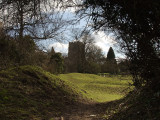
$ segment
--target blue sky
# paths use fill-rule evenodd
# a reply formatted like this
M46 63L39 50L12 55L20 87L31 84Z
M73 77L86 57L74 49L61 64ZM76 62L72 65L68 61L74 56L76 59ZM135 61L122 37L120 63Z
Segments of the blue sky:
M53 47L57 53L58 52L59 52L67 54L68 52L68 46L69 42L73 41L74 39L69 36L72 34L70 30L73 28L79 28L83 29L86 25L87 21L86 23L85 19L81 19L83 20L80 20L77 24L68 26L65 32L64 33L65 38L67 38L67 39L62 41L61 43L54 40L55 39L49 40L47 40L39 42L39 44L40 44L45 47L45 48L49 50L50 49ZM114 38L113 33L107 33L107 34L103 31L94 32L93 30L92 35L95 39L95 45L99 46L102 50L104 55L106 56L108 51L110 47L114 47L113 48L115 52L116 57L119 58L124 58L124 55L123 55L117 51L117 47L116 46L115 48L116 42ZM76 19L76 17L74 13L74 9L70 10L67 10L64 15L64 18L68 20L71 19L69 20L73 19Z

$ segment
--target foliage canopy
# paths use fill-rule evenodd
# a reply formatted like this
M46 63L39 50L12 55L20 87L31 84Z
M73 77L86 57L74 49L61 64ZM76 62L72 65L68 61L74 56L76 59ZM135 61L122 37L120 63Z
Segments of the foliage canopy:
M136 0L132 1L126 0L86 0L83 2L83 6L79 13L81 14L79 15L89 15L94 24L93 23L93 27L97 30L105 30L103 31L112 30L117 36L117 41L120 45L122 50L126 51L126 54L131 64L130 69L132 74L134 78L134 84L136 87L140 87L145 84L145 85L150 87L151 88L155 91L159 91L160 80L159 82L160 76L158 73L160 73L160 17L160 1L156 0L155 1L145 0Z

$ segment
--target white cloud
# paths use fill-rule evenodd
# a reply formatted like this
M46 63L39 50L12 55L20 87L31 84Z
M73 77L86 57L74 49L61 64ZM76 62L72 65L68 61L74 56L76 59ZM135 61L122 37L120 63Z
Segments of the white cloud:
M116 58L120 57L121 58L125 58L125 56L117 52L116 47L115 49L114 44L116 44L116 40L115 42L114 38L111 37L106 35L104 32L100 31L96 33L93 33L92 35L95 39L95 45L99 46L102 50L105 56L107 56L108 51L110 47L113 47L116 57ZM67 54L68 53L68 49L69 45L68 43L62 43L56 42L54 43L49 45L49 49L51 49L52 46L56 52L59 52Z
M106 56L108 51L110 47L114 47L112 46L116 43L115 40L110 37L109 37L102 31L98 31L100 32L93 32L92 36L95 38L95 45L99 46L103 51L104 55ZM56 52L67 53L68 53L68 45L69 47L68 43L62 43L56 42L54 43L49 45L49 49L51 49L52 46L54 48Z
M54 43L49 45L49 49L51 49L53 47L56 52L67 53L68 53L68 44L56 42Z
M112 45L116 44L116 42L114 38L110 36L105 34L104 31L100 31L96 32L93 32L92 36L93 35L94 38L95 36L96 42L104 42L102 43Z
M92 36L95 38L95 44L100 47L103 51L105 56L107 55L109 48L115 46L113 45L117 43L116 42L115 39L110 36L106 35L103 31L99 31L97 32L93 32Z
M105 44L101 42L96 42L95 44L100 47L103 51L104 55L106 56L110 46Z

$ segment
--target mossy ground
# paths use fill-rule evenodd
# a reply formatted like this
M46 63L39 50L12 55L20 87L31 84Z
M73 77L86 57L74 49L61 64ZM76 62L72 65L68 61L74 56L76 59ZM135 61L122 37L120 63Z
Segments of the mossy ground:
M105 108L106 112L105 112L103 117L107 120L159 120L160 116L160 95L156 94L151 90L147 88L143 88L143 89L137 91L135 90L131 92L126 96L123 98L119 100L115 101L113 101L107 104L108 106Z
M65 85L63 81L58 77L54 75L49 73L38 67L28 66L21 66L23 67L19 67L4 71L0 71L0 120L16 120L37 119L39 120L44 119L48 119L53 117L51 116L59 116L64 113L63 112L65 107L65 111L69 106L73 105L79 101L77 96L81 96L79 94L72 90L69 86Z

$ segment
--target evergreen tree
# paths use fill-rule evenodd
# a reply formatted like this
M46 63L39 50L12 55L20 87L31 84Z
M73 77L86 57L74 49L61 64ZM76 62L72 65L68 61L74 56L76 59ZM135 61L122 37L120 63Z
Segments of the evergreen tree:
M51 59L51 56L55 54L55 51L53 47L52 47L50 52L49 50L49 56Z
M114 60L115 58L115 54L112 48L113 47L110 47L107 55L107 60Z
M117 61L116 63L115 55L114 51L112 47L110 47L108 52L106 62L104 64L102 68L102 71L105 72L112 74L117 74L118 70Z
M56 53L52 55L51 58L51 59L53 63L55 68L53 69L55 69L55 73L57 73L58 74L63 72L63 68L64 64L63 65L64 61L61 53Z
M51 53L52 55L55 54L55 51L53 47L51 49Z

